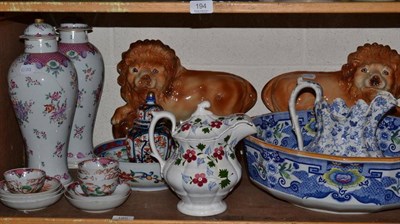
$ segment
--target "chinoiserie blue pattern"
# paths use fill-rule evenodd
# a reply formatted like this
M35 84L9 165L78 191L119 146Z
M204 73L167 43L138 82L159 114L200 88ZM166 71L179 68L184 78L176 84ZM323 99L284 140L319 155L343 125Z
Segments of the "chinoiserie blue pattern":
M317 133L316 137L304 150L311 152L321 153L330 155L343 156L366 157L384 157L377 144L377 140L375 133L379 123L387 112L397 104L397 100L390 93L384 92L380 92L369 105L364 100L358 100L355 105L351 107L347 107L346 103L342 98L335 99L331 105L324 101L316 104L315 109L317 124Z
M257 134L245 139L246 156L249 175L252 181L277 197L308 208L337 212L370 212L393 208L400 207L400 159L389 160L384 158L348 159L338 156L321 155L316 153L298 153L296 136L292 128L289 112L279 112L254 117L253 121L257 128ZM375 135L378 140L377 144L384 157L400 157L400 118L387 116L379 124ZM298 116L305 147L313 141L316 134L315 117L313 111L298 111ZM254 138L261 140L266 144L257 143ZM280 145L285 150L280 150Z

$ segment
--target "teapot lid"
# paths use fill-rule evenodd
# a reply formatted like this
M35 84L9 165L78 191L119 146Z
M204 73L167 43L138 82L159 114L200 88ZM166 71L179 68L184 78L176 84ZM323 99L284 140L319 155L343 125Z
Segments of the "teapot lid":
M20 38L27 39L56 39L57 37L55 30L52 26L46 23L45 24L43 19L35 19L35 22L27 27L24 32L24 35L21 35Z
M223 134L228 130L232 128L234 124L236 124L238 120L244 120L240 118L246 115L242 114L233 114L229 116L219 116L215 115L210 111L205 108L210 108L210 102L204 101L199 104L198 105L197 109L188 120L183 121L176 130L174 134L174 138L185 140L211 140L219 138Z

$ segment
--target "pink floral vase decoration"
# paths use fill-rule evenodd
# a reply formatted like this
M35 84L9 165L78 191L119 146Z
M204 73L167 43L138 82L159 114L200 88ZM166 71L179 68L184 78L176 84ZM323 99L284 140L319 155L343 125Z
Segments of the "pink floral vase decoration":
M69 141L68 158L68 164L69 168L76 168L78 163L85 160L93 157L93 131L98 108L103 88L104 72L104 62L100 51L92 44L88 40L88 34L93 29L84 23L62 23L58 30L60 34L59 51L70 59L76 68L78 80L78 97Z
M21 37L25 40L25 52L15 59L9 69L8 77L9 93L18 122L23 136L28 162L28 167L41 169L45 171L47 175L57 178L65 185L72 181L67 165L67 154L69 138L78 94L78 87L76 71L73 65L69 59L58 51L57 36L52 26L43 22L43 20L37 19L34 23L28 26Z

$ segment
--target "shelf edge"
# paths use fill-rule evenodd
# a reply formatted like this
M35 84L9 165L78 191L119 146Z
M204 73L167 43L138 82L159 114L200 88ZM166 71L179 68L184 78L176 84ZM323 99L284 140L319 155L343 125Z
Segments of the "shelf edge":
M0 1L0 12L78 12L101 13L190 13L189 2L98 2L82 2L60 1L56 2L52 1ZM214 13L400 13L400 2L302 2L220 2L214 2Z

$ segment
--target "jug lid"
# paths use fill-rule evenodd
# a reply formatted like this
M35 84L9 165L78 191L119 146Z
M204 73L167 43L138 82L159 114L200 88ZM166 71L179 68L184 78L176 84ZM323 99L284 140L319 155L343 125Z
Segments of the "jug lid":
M45 24L43 19L35 19L34 23L30 25L25 29L24 33L25 34L20 36L20 38L25 39L56 39L57 35L53 26L50 25L46 23Z
M57 28L57 30L62 31L92 31L92 27L91 27L84 23L61 23L59 28Z
M155 95L153 92L149 92L146 97L146 101L144 104L140 105L137 111L137 117L135 121L135 122L144 123L150 123L152 119L152 114L150 114L154 111L163 111L163 109L160 105L156 104L156 100Z
M228 130L232 128L237 124L239 120L245 120L245 114L234 114L227 116L219 116L215 115L210 111L205 108L210 108L210 102L204 101L199 104L198 105L197 109L188 120L183 121L177 128L174 134L174 138L185 140L213 140L217 139L222 135Z

